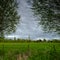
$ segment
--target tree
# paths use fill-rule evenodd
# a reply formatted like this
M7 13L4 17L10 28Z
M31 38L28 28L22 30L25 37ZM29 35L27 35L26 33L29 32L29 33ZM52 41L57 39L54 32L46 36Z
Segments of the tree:
M0 0L0 37L4 37L5 34L8 34L14 32L16 30L16 26L18 22L20 17L19 16L17 11L18 5L17 0Z
M32 10L34 11L35 15L39 15L40 19L38 20L40 20L39 24L43 27L43 30L47 32L47 31L50 32L55 32L60 33L60 0L33 0L33 2L32 7L33 5Z

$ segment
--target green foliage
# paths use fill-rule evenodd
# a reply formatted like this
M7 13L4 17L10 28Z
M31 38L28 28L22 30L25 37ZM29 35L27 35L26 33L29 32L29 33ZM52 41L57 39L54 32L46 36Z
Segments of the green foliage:
M18 8L17 4L18 6L17 0L0 0L0 37L4 37L4 35L15 31L16 27L17 22L18 24L19 18L17 11L17 6Z
M60 0L55 0L57 1L53 0L33 0L33 4L32 7L33 5L32 9L34 12L36 16L37 14L40 18L39 17L40 22L39 23L43 28L43 29L46 33L48 31L49 32L53 32L51 31L55 32L60 33L60 22L59 24L60 20Z

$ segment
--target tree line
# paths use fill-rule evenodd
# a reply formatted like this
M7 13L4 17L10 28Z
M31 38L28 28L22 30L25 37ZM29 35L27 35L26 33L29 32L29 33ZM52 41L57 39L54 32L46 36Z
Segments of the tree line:
M11 43L9 42L14 43L26 43L24 42L28 43L32 42L37 43L41 42L42 43L47 42L45 43L50 43L48 42L53 43L60 43L60 39L56 39L48 40L45 39L41 40L42 39L37 40L25 39L15 39L17 38L12 39L0 38L0 44L2 42L6 43L4 42L8 43L7 42Z

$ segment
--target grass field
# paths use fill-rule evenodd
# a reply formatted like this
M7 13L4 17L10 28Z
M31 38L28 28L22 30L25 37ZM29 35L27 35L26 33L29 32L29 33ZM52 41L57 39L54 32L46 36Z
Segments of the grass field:
M34 43L32 42L28 43L24 42L26 43L0 43L0 60L60 60L60 43L45 43L47 42L43 43L42 42L40 43Z

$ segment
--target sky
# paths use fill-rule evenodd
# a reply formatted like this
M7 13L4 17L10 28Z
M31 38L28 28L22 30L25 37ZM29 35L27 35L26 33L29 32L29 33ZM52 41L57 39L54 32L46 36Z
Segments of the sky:
M32 4L32 0L30 0L30 3L26 3L29 1L27 0L18 0L19 4L18 14L21 16L19 23L17 27L16 32L9 35L8 34L8 38L13 38L14 37L18 38L27 39L30 37L30 39L34 40L39 39L60 39L60 37L55 33L44 33L44 31L43 31L41 26L38 25L37 17L38 18L37 16L34 16L34 13L31 8L32 7L31 2Z

